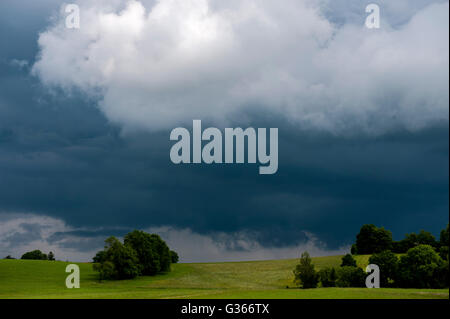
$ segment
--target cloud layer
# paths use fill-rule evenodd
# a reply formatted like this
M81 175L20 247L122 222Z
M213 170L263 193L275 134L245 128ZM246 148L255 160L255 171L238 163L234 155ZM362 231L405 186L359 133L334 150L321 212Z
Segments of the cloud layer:
M68 225L60 219L42 215L30 214L0 214L0 259L9 254L17 258L27 251L38 249L46 253L52 250L58 260L81 261L91 261L96 252L103 247L104 240L111 235L122 236L132 229L75 228ZM295 258L302 252L306 250L313 256L336 255L348 251L348 247L330 250L311 233L306 233L306 241L282 247L265 247L256 240L257 234L253 232L244 232L228 233L218 232L207 235L194 232L188 228L182 229L167 226L146 228L145 231L158 234L166 241L170 248L177 251L180 255L180 262L206 262L235 261Z
M98 100L98 105L110 121L119 124L127 130L143 129L152 131L171 128L196 118L209 119L223 123L249 110L268 111L288 118L303 129L323 130L337 134L361 132L380 134L396 128L419 130L436 122L448 120L448 32L448 2L419 7L404 24L388 19L390 13L402 10L397 6L387 6L382 29L370 30L348 18L339 24L327 15L334 8L326 1L283 1L283 5L269 0L232 1L204 0L116 1L92 1L78 0L81 10L81 26L79 30L65 28L63 14L39 38L40 55L32 70L45 84L67 90L78 89ZM364 22L365 12L360 13Z

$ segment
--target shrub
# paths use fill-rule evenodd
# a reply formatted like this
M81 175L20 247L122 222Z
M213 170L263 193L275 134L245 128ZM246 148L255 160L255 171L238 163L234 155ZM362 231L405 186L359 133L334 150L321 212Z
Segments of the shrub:
M356 237L356 250L358 254L370 254L379 252L391 249L392 243L392 233L384 228L379 228L371 224L367 224L362 226L359 233Z
M400 258L398 278L398 283L400 287L409 288L437 288L441 287L443 283L439 282L445 277L445 272L448 274L448 268L442 273L444 261L440 257L430 245L420 245L408 250L407 254Z
M331 267L326 268L322 269L318 272L319 279L321 283L322 287L335 287L336 285L337 274L335 268Z
M300 285L305 289L310 288L316 288L318 283L319 278L317 273L314 268L314 265L312 264L310 256L308 252L305 252L301 254L300 262L294 270L294 274L295 278L294 280L295 284Z
M372 255L369 259L369 264L375 264L379 267L380 271L380 287L388 287L395 279L397 275L398 269L398 258L393 252L389 251L384 251L377 254Z
M365 287L365 282L366 274L361 268L357 267L347 266L343 266L345 267L340 267L337 271L337 275L336 286L341 287Z
M341 267L348 266L356 267L357 265L356 261L351 254L346 254L342 259Z

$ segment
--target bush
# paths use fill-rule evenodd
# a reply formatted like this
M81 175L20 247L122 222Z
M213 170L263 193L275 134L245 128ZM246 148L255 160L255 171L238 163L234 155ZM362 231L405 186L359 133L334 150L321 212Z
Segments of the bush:
M47 260L47 255L43 253L39 250L32 250L34 251L27 252L22 255L21 259L32 260Z
M380 271L380 287L386 287L390 286L395 279L397 275L398 269L398 258L393 252L389 251L384 251L377 254L372 255L369 259L369 264L375 264L379 267Z
M341 267L337 270L337 274L336 287L365 287L365 282L366 274L361 268L357 267L347 266L343 266L345 267Z
M303 289L312 288L316 288L318 283L319 278L314 268L314 265L312 264L310 256L308 252L305 252L301 254L300 262L294 270L294 277L295 275L294 284L301 285Z
M346 254L342 259L341 267L348 266L356 267L357 265L356 261L351 254Z
M174 263L178 263L179 259L179 257L177 253L178 252L176 252L172 250L170 252L171 262Z
M336 285L337 274L335 268L331 267L326 268L322 269L318 272L319 279L321 283L322 287L335 287Z
M380 252L386 250L390 250L392 245L392 233L384 228L379 228L371 224L367 224L362 226L359 233L356 237L356 250L358 254L371 254Z
M407 254L400 258L398 278L398 286L406 288L438 288L446 284L441 281L445 279L445 275L448 274L448 268L444 269L444 265L445 263L430 245L420 245L408 250Z

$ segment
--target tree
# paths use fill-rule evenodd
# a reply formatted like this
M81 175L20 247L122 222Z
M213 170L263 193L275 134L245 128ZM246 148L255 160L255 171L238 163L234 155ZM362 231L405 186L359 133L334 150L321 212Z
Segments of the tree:
M105 240L104 258L100 264L94 264L94 270L103 271L101 275L104 280L107 273L108 274L117 279L130 279L140 275L140 267L138 263L138 259L135 251L130 246L122 244L118 239L112 236ZM105 265L106 262L112 263L114 271L110 271L112 265Z
M346 254L342 259L341 267L348 266L356 267L357 265L356 261L351 254Z
M3 259L16 259L10 255L8 255Z
M449 246L449 225L448 223L446 229L443 229L440 234L440 240L439 242L440 246Z
M170 251L171 261L173 263L178 263L179 259L179 257L177 253L178 252L176 252L172 250Z
M32 250L34 251L27 252L22 255L21 259L34 260L47 260L47 255L43 253L39 250Z
M142 275L154 275L158 273L170 270L171 258L170 251L166 243L156 234L149 234L142 231L135 230L125 236L124 243L130 246L136 251L139 262L142 268Z
M341 287L365 287L365 282L366 274L361 268L357 267L347 266L343 266L345 267L340 267L337 271L337 275L336 286Z
M305 251L301 256L299 263L294 270L294 274L295 278L294 281L297 285L301 285L303 289L312 288L316 288L318 283L319 277L315 270L310 257L309 253Z
M359 233L356 237L356 250L358 254L370 254L379 252L391 249L392 241L392 233L384 228L383 227L379 228L372 224L367 224L362 226Z
M93 258L93 262L96 263L102 263L106 261L106 251L104 250L102 250L98 252L97 253Z
M319 279L321 283L322 287L335 287L336 283L337 275L335 268L331 267L326 267L328 268L321 269L318 273Z
M104 261L101 263L94 263L93 266L94 271L100 272L99 273L99 280L100 282L105 279L115 278L117 277L117 273L113 263L109 261Z
M369 259L369 264L375 264L379 267L380 271L380 287L386 287L390 286L395 279L397 275L398 269L398 258L393 252L389 251L385 251L372 255Z
M50 251L48 255L48 260L50 261L54 261L55 259L54 255L52 251Z
M422 230L418 234L414 233L406 234L404 239L400 242L402 250L398 252L401 253L405 253L410 249L415 247L419 245L429 245L435 248L437 248L439 245L434 236L429 232Z
M444 262L436 252L430 245L419 245L408 250L407 254L402 256L399 263L398 282L398 286L405 288L437 288L441 287L443 283L441 282L443 274L439 272L442 269ZM448 267L446 271L448 274Z

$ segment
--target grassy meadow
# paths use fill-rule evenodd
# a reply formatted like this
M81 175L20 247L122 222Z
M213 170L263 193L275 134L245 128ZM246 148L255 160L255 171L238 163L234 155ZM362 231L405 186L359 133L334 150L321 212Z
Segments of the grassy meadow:
M449 291L444 289L396 289L336 288L298 289L293 286L293 270L299 259L282 260L217 263L187 263L173 264L171 273L148 277L140 277L131 280L111 281L98 282L97 275L93 270L91 263L77 263L80 267L81 278L80 282L81 288L77 289L66 289L65 284L65 268L68 263L56 261L20 260L0 260L0 299L13 298L136 298L219 299L223 298L260 299L368 299L449 299ZM312 258L317 270L323 267L340 265L342 255ZM367 265L369 256L356 256L358 265L363 267Z

